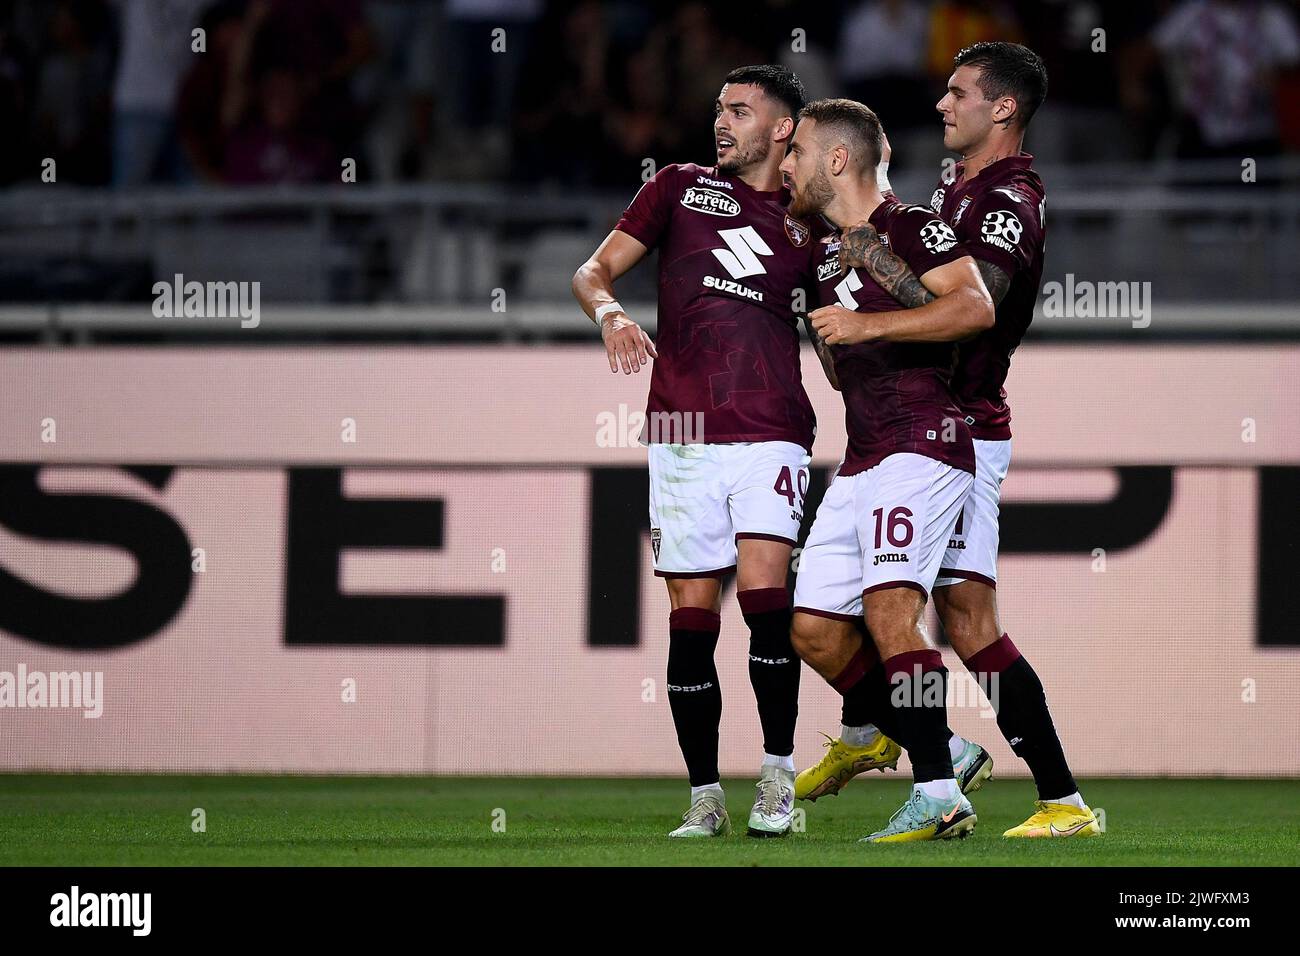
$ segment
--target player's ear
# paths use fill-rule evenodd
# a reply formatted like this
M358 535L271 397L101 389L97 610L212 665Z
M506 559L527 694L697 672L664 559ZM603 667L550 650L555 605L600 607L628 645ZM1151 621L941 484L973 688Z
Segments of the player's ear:
M788 144L793 136L795 128L795 121L790 117L782 117L778 122L774 132L774 140L780 142Z
M832 175L838 175L842 173L847 166L849 157L847 148L842 144L834 147L831 152L829 165Z
M1007 96L997 101L992 114L994 123L1000 125L1007 126L1013 121L1018 110L1018 104L1014 98Z

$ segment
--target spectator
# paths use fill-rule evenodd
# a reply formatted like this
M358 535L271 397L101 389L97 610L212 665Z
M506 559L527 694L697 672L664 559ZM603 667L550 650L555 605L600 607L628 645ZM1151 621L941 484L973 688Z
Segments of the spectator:
M0 185L35 176L38 167L30 152L30 136L34 78L34 67L30 51L16 30L5 24L0 27L0 128L8 131L10 139L8 148L0 152Z
M122 45L114 90L113 127L113 181L115 186L137 186L160 178L175 182L189 177L176 140L174 113L181 78L192 63L192 31L198 24L199 13L208 0L120 0Z
M1300 42L1289 10L1268 0L1190 0L1173 11L1155 27L1153 39L1169 74L1178 112L1178 155L1184 158L1273 155L1281 149L1276 117L1277 72L1300 61Z
M668 113L670 92L663 81L662 62L653 49L645 48L623 58L624 73L613 106L605 113L605 131L611 147L608 151L608 161L597 167L596 184L624 188L640 180L646 158L653 158L658 163L677 160L683 133L681 124L674 123Z
M521 84L516 123L515 176L522 181L558 181L589 184L597 174L597 168L604 160L604 114L608 101L610 47L604 6L595 0L582 0L569 10L544 20L539 42L533 45Z
M1022 42L1023 35L1013 12L1003 4L989 0L942 0L931 7L930 15L928 65L930 75L937 84L946 84L953 68L953 58L959 50L976 42L987 40Z
M361 105L366 124L367 155L377 181L423 179L434 172L438 161L435 94L445 58L439 55L440 12L436 6L417 0L370 0L365 13L377 46L377 56L361 71L353 91Z
M333 151L327 140L303 126L303 111L306 86L296 72L286 67L270 67L260 75L258 83L258 118L242 127L233 135L226 149L224 175L226 181L236 184L274 184L324 182L334 177L338 168Z
M258 24L254 50L254 69L260 76L265 70L282 68L297 76L301 124L335 143L342 152L355 157L360 147L362 118L350 86L357 72L376 55L377 46L358 0L254 0L252 13Z
M524 64L528 61L536 26L545 11L543 0L448 0L445 12L449 42L446 51L448 58L446 75L451 89L447 104L454 137L468 131L474 133L479 170L499 170L508 164L511 144L510 119L516 113L515 97ZM493 52L493 30L504 29L505 52ZM550 53L553 62L559 59L553 49Z
M877 113L887 132L893 133L921 126L934 127L934 99L926 74L926 46L928 31L928 14L923 5L912 0L867 0L848 11L840 37L838 60L838 75L847 95L868 105Z
M49 48L41 66L34 110L37 155L57 159L59 181L98 185L106 182L108 147L108 92L111 88L111 53L107 41L107 11L96 0L61 0L55 5L49 24Z
M671 122L678 125L682 141L681 154L670 161L710 164L716 161L716 147L712 126L715 102L727 73L737 65L768 62L769 52L745 37L746 31L728 29L726 20L719 22L710 7L698 2L686 2L664 26L667 31L668 75L673 93ZM743 7L733 5L732 10L743 16Z
M240 0L222 0L205 13L202 22L207 38L207 55L198 58L184 80L178 99L176 120L179 140L189 165L199 177L210 182L221 181L227 141L244 114L251 43L255 28L245 17L245 4Z

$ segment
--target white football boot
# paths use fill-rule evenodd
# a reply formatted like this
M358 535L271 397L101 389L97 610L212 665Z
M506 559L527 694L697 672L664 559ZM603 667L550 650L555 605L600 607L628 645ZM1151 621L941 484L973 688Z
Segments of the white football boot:
M764 765L761 769L761 775L757 787L756 799L748 821L748 835L756 837L781 837L791 832L794 810L795 788L795 773L773 765Z
M668 835L674 838L719 837L728 835L732 830L721 790L706 790L697 797L683 817L683 823Z

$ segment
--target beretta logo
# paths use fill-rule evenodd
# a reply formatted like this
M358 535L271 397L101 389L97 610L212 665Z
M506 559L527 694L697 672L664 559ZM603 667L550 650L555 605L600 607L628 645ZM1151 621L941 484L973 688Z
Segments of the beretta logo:
M819 282L828 280L840 274L841 269L838 257L824 262L819 265L817 271L817 278Z
M740 214L740 203L730 196L715 190L691 186L686 189L681 199L681 204L688 209L716 216L732 217Z
M787 215L785 216L785 231L792 244L796 247L802 247L807 244L811 234L809 228L801 222Z

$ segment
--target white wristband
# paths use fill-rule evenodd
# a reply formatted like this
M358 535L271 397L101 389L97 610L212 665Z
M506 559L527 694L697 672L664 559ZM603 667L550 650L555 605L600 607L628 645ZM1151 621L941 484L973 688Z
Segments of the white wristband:
M609 314L615 312L624 312L623 308L616 300L598 307L594 311L594 320L597 325L600 325L604 317Z
M883 160L879 162L877 169L877 182L879 189L882 194L887 193L892 191L892 187L889 181L887 173L888 173L889 160Z

